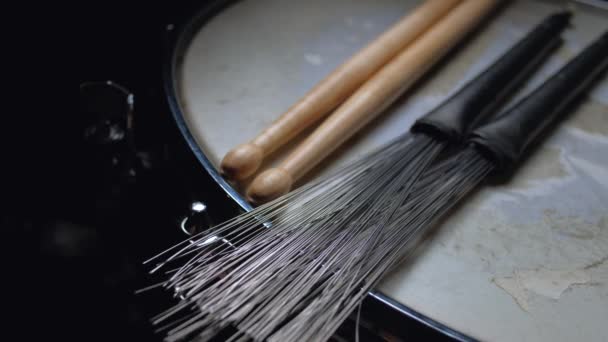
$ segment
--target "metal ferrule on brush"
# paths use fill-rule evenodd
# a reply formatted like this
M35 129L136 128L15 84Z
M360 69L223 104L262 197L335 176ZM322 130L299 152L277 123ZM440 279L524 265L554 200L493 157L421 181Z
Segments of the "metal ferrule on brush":
M563 109L570 104L584 91L588 88L596 77L608 67L608 32L606 32L534 91L500 115L498 119L474 130L469 140L490 157L499 169L509 168L518 162L531 143L549 126L562 117L564 113Z
M533 73L542 63L545 59L562 41L559 35L568 24L571 14L567 12L560 12L545 19L520 41L480 74L466 84L452 96L436 108L416 121L411 130L415 132L421 132L429 134L434 137L448 140L456 143L462 141L472 129L484 121L516 91Z

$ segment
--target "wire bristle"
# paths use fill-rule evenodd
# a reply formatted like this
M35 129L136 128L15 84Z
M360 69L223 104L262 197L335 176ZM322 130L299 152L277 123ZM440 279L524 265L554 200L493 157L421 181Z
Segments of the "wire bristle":
M159 267L176 262L182 263L164 285L182 299L177 305L158 317L154 324L175 320L167 334L166 341L176 341L195 336L197 341L206 341L229 326L237 329L231 340L282 341L327 340L359 305L368 291L409 252L412 239L439 218L461 197L467 193L491 171L492 165L471 148L430 168L430 166L446 145L423 134L404 136L378 151L327 177L215 227L212 231L198 236L190 243L177 246ZM231 243L210 244L205 242L213 238ZM264 228L263 223L269 223L271 228Z

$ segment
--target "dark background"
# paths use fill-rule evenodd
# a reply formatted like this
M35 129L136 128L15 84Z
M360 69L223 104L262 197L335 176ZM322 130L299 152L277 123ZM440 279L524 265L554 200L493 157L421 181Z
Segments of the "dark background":
M170 304L170 297L160 292L134 295L135 290L155 282L141 262L186 237L177 229L179 220L188 211L187 184L172 166L167 146L178 137L162 89L162 63L165 46L164 29L166 25L189 15L206 1L109 1L83 2L80 8L68 7L62 14L56 7L51 13L30 3L42 31L68 26L64 37L54 33L46 42L29 40L30 45L42 44L35 50L46 56L65 51L69 69L47 63L64 78L75 73L77 83L111 80L135 93L134 134L138 155L134 155L124 141L101 144L87 137L86 129L99 123L82 110L82 100L69 101L65 107L42 113L33 108L46 101L32 97L22 105L29 113L3 125L10 138L4 156L2 184L3 204L0 218L5 237L4 285L8 285L6 311L8 336L18 336L16 340L29 341L41 338L63 341L69 339L93 341L158 341L163 335L155 334L148 320ZM41 74L37 82L28 81L27 89L43 88L46 93L53 92ZM24 16L28 25L37 20ZM61 47L68 40L66 51Z

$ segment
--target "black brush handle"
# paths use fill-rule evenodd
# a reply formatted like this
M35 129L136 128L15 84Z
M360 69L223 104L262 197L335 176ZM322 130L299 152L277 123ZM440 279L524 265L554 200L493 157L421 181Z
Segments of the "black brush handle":
M520 159L528 146L539 136L546 127L556 122L562 115L564 111L562 109L589 88L592 80L608 66L608 31L596 40L545 82L520 101L501 114L498 119L480 127L472 132L470 140L490 155L498 168L506 168L514 166Z
M506 98L514 93L518 87L531 76L533 72L561 41L560 34L568 24L571 14L567 12L561 12L552 15L545 19L528 34L484 71L468 83L438 107L416 121L412 128L412 132L424 132L435 137L458 142L465 138L469 131L500 106Z

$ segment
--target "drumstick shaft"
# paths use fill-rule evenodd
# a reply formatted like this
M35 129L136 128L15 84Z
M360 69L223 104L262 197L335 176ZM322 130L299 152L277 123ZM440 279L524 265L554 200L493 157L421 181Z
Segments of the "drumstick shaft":
M285 143L303 130L323 117L336 107L350 95L375 72L435 23L450 10L458 4L460 0L431 0L424 3L416 10L401 20L377 39L347 61L320 82L307 94L290 108L269 127L253 140L253 143L264 150L265 154L270 153Z
M250 142L236 147L227 154L222 161L221 170L226 178L241 180L246 178L253 174L262 163L263 158L283 145L299 133L314 123L323 118L339 105L378 70L448 13L452 9L463 0L427 0L413 11L395 24L389 29L331 73L255 138Z
M273 199L289 191L294 181L300 178L354 134L378 115L417 80L471 30L498 4L501 0L466 0L445 16L442 20L389 62L352 95L276 168L267 170L256 177L247 192L250 201L257 203Z
M491 10L498 1L494 0L467 0L450 13L441 21L383 68L358 90L340 107L279 166L291 174L294 180L298 179L313 167L366 124L372 120L417 80L455 44L478 23L483 16Z

